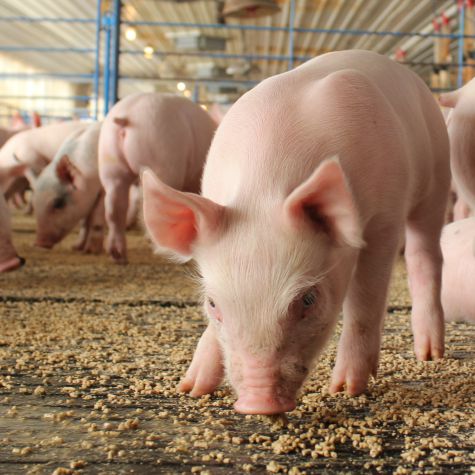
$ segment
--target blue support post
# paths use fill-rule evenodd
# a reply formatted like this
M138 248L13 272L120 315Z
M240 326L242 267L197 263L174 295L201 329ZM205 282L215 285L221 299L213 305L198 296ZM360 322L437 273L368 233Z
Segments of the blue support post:
M105 37L104 60L104 99L104 116L106 116L109 110L109 106L110 90L109 88L110 84L110 52L111 34L111 30L110 26L111 22L110 14L106 13L103 18L103 23L105 31Z
M464 57L463 59L464 53L464 37L465 15L465 1L461 1L463 2L459 2L459 25L458 48L458 67L457 86L458 88L462 87L463 83L463 69Z
M295 24L294 26L295 20L295 0L290 0L289 24L289 29L288 33L289 37L288 56L289 56L288 65L288 70L293 69L294 65L294 30Z
M94 81L94 87L93 85L94 93L94 115L93 113L94 120L98 120L98 111L99 93L100 71L100 51L101 29L101 16L102 0L97 0L96 25L96 37L95 58Z
M193 94L192 98L193 102L198 103L199 101L199 84L200 83L196 82L194 84Z
M121 7L121 0L114 0L111 25L112 27L112 47L110 64L111 64L110 104L113 105L117 102L118 98L119 66L120 44Z

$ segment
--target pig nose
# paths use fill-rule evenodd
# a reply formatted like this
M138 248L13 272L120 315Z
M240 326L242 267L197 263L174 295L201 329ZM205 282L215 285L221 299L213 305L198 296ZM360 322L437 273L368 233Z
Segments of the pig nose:
M270 394L249 393L240 395L234 406L235 410L239 413L248 414L273 415L283 413L294 410L296 406L295 400Z

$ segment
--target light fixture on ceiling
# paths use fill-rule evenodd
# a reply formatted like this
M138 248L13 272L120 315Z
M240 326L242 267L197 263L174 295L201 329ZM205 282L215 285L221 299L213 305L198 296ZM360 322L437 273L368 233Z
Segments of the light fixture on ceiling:
M183 92L186 90L186 84L183 82L178 82L176 88L177 86L178 91Z
M146 59L152 59L153 57L154 52L154 48L152 46L148 45L146 47L145 45L143 52L144 50L144 55Z
M137 33L134 27L128 27L125 31L125 36L128 41L135 41L137 37Z
M275 0L225 0L222 13L223 17L252 18L262 17L272 15L280 11L280 7Z

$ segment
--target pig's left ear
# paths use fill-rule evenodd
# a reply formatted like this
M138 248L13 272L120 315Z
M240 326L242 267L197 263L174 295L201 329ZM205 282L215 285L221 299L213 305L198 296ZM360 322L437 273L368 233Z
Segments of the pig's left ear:
M284 211L286 216L292 224L299 226L305 222L328 234L340 245L347 245L358 248L364 246L361 227L357 211L349 188L337 156L323 161L308 179L294 190L286 199L284 203Z
M58 178L62 183L71 185L75 188L81 188L84 182L83 176L81 172L77 168L67 155L63 155L56 165L56 174Z
M168 186L158 179L151 170L145 170L142 175L144 223L149 234L160 250L170 251L181 260L186 260L192 257L193 246L199 241L204 242L212 238L221 223L225 208L197 194L181 192Z

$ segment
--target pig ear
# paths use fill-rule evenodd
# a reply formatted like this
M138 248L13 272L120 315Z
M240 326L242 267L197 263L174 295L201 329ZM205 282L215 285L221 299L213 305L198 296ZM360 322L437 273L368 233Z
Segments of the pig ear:
M151 170L145 170L142 174L143 200L144 222L148 232L159 249L167 250L185 259L191 258L193 246L199 241L203 242L212 238L215 234L222 220L223 213L225 208L205 198L195 194L178 191L166 185L157 178Z
M338 159L334 157L323 161L308 179L291 193L284 202L284 211L291 224L299 226L305 222L309 223L330 235L340 245L346 244L358 248L363 246L362 232L357 211L350 191Z
M63 155L56 166L56 174L58 178L61 182L65 184L69 184L76 188L78 188L82 181L82 174L72 162L67 155Z
M450 108L454 108L457 103L459 97L460 91L460 89L451 92L445 93L444 93L439 96L439 102L442 106Z

